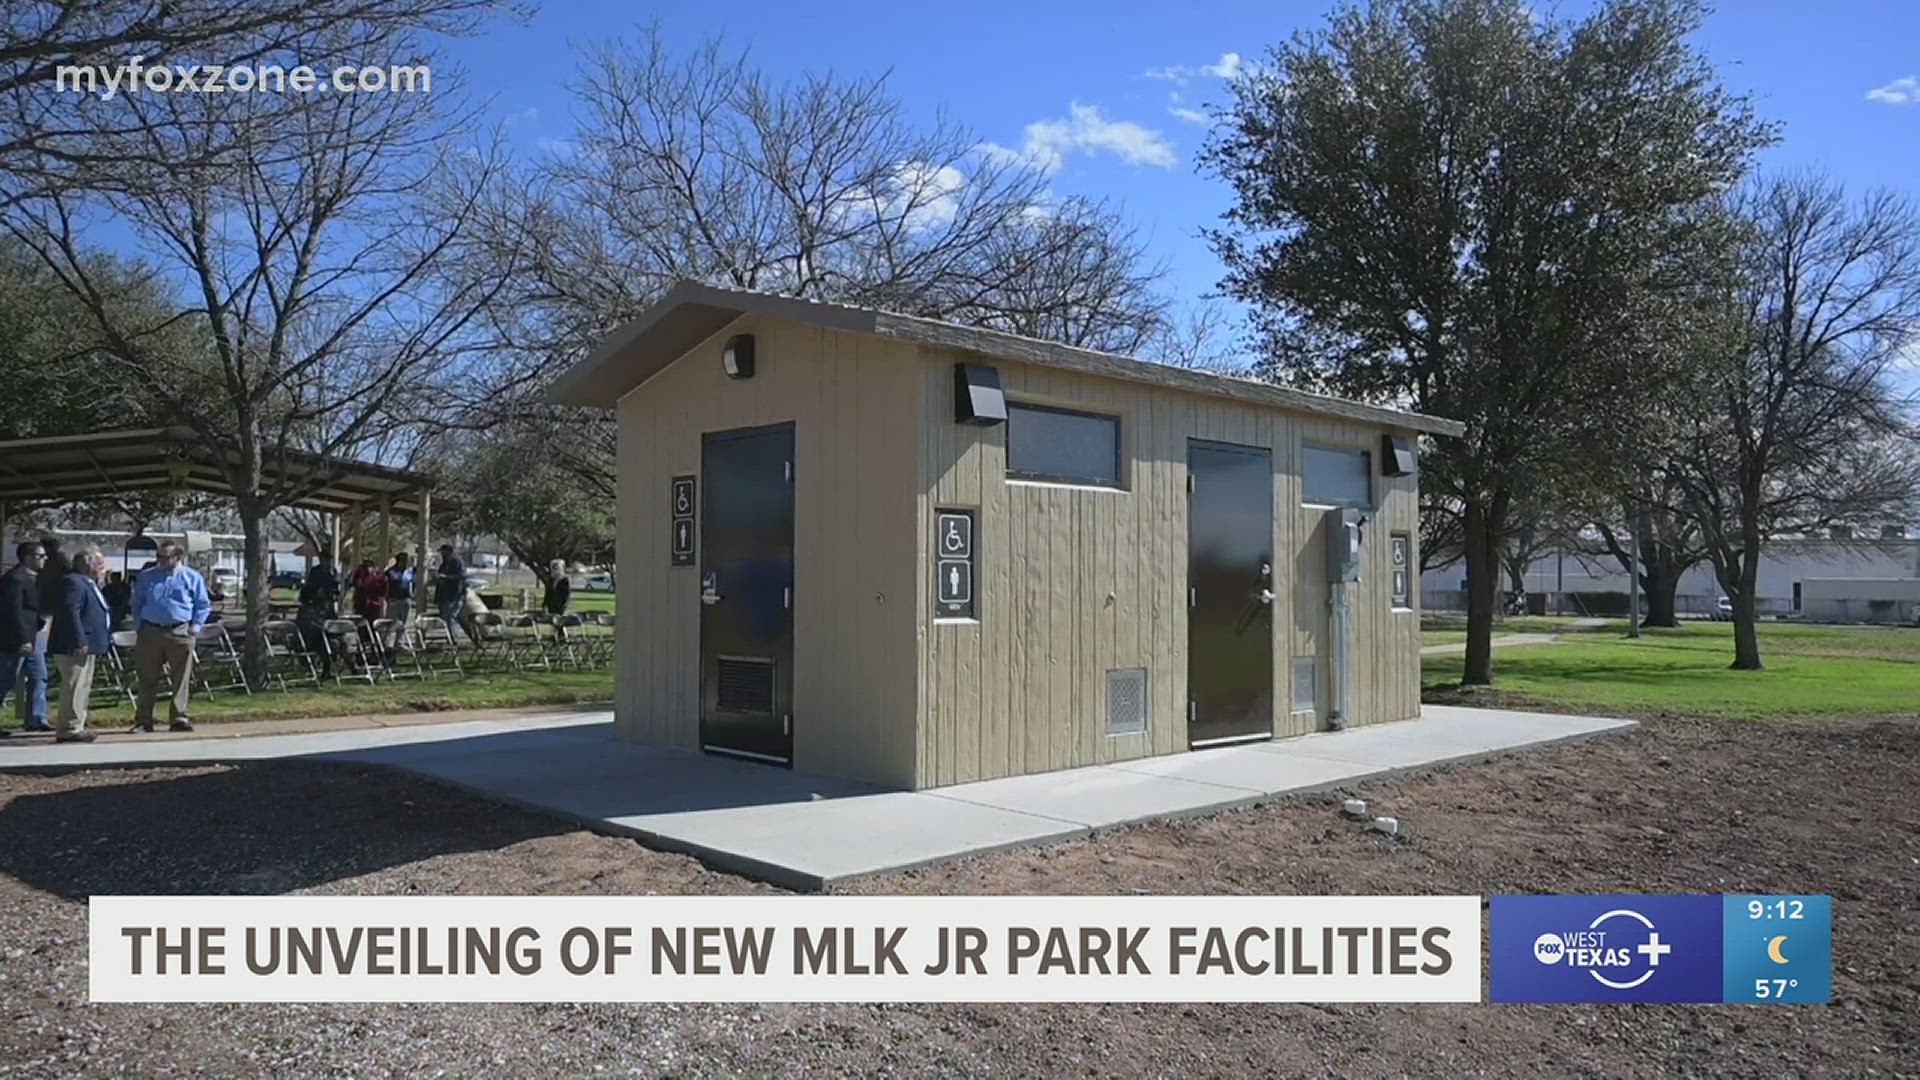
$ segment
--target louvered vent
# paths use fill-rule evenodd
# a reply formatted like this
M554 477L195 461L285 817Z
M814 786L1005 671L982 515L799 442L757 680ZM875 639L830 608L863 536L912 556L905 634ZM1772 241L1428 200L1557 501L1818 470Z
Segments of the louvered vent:
M1112 735L1143 733L1148 727L1147 672L1145 668L1111 669L1107 674L1107 734Z
M774 712L774 663L771 659L742 657L719 657L718 661L716 707L729 711L769 715Z

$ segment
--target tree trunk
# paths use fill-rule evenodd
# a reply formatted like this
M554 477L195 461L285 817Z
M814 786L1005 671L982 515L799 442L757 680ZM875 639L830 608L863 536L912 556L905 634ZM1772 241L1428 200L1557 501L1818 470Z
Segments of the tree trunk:
M1488 685L1492 683L1491 660L1491 637L1496 614L1500 566L1494 533L1484 503L1469 499L1465 504L1463 539L1466 569L1468 624L1462 685Z
M269 617L268 596L271 559L265 526L266 514L251 500L240 500L239 511L243 540L243 589L246 629L242 651L242 664L249 685L258 688L264 687L267 667L267 644L263 629Z
M1730 667L1735 670L1763 670L1760 652L1757 631L1757 602L1751 590L1743 589L1730 597L1734 629L1735 658Z
M1656 557L1648 559L1643 580L1646 606L1642 626L1673 628L1677 626L1677 606L1676 597L1681 575L1668 559Z

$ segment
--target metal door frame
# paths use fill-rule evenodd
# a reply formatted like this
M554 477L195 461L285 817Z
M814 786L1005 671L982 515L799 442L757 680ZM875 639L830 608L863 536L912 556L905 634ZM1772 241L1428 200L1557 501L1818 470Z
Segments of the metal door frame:
M721 653L708 641L708 605L701 603L697 663L698 737L702 752L793 768L793 657L795 649L794 595L798 588L795 580L797 523L797 491L794 487L793 464L797 443L795 422L786 422L701 432L700 557L696 564L703 580L708 567L705 556L712 549L708 527L708 506L717 489L708 466L708 451L714 443L784 433L789 437L787 482L789 486L788 549L787 577L791 583L784 598L786 624L783 647L773 658L776 669L774 686L776 714L783 717L786 756L782 757L710 744L707 738L708 717L707 680L709 662L721 659Z
M1271 481L1274 453L1271 447L1235 443L1189 436L1187 440L1188 498L1188 528L1187 547L1189 591L1192 597L1194 554L1194 521L1193 504L1196 486L1192 467L1195 448L1265 459L1269 476L1267 506L1267 535L1268 567L1276 568L1278 555L1276 546L1278 508ZM1188 749L1192 750L1269 740L1275 738L1278 716L1270 712L1266 731L1195 740L1192 727L1197 715L1197 702L1193 693L1193 643L1192 606L1191 601L1188 610L1187 635L1188 673ZM1269 702L1277 709L1280 675L1273 657L1275 639L1282 621L1271 614L1273 604L1269 603L1269 632L1266 652L1269 684ZM1270 570L1268 588L1272 585L1274 575Z

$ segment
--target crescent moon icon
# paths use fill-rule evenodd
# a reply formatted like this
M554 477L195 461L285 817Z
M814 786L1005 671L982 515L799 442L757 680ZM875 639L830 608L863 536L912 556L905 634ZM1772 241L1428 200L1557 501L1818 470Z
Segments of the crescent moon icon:
M1781 946L1787 939L1787 935L1779 935L1770 939L1767 945L1767 951L1770 959L1777 964L1787 964L1790 960L1781 952Z

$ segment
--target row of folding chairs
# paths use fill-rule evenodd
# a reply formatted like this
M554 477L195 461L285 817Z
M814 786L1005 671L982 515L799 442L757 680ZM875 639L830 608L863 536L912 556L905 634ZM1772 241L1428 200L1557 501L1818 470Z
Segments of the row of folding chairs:
M265 625L270 672L281 689L294 682L320 685L329 671L335 684L358 680L372 684L384 679L458 677L474 671L588 670L612 663L615 616L603 612L593 616L528 613L507 616L491 612L457 628L438 616L422 616L406 626L392 619L341 618L324 621L321 633L309 639L294 622L276 621Z

